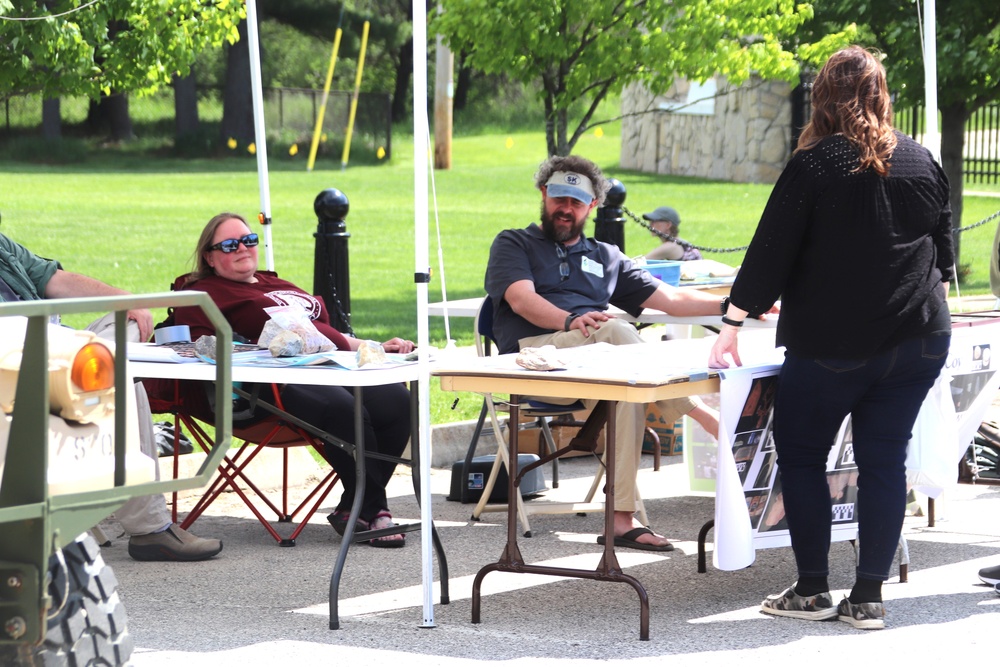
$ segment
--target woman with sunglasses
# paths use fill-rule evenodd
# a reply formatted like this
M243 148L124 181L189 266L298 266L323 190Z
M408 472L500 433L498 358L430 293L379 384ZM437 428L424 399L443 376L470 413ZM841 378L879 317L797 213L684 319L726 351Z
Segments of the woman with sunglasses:
M297 304L307 312L318 330L342 350L357 350L362 341L343 334L332 326L323 300L278 277L276 273L258 270L258 235L251 232L244 217L231 213L221 213L210 220L201 234L194 257L194 269L182 288L208 292L231 325L234 335L256 343L269 317L264 308L281 305ZM409 393L404 385L366 387L364 394L364 441L369 451L397 457L402 454L410 435ZM289 413L347 442L354 442L354 400L351 388L337 386L285 385L280 396ZM368 459L366 467L365 493L356 530L381 529L394 525L388 508L385 488L395 469L395 463L378 459ZM327 517L336 531L343 536L355 494L355 467L353 458L339 447L327 445L323 454L339 475L344 487L344 493L336 510ZM214 333L214 328L199 307L176 308L175 323L189 325L193 340ZM408 353L414 349L413 342L394 337L381 345L388 352ZM384 548L403 547L404 534L372 539L370 545Z

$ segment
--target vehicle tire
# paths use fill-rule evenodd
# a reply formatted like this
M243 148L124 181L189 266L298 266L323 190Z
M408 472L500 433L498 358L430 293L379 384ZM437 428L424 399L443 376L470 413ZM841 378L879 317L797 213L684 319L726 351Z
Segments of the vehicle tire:
M54 601L48 615L46 638L40 646L21 646L0 648L0 664L34 667L116 667L126 664L133 650L133 641L128 631L126 613L117 591L118 582L110 566L106 565L96 542L89 533L84 533L62 549L61 554L54 555L49 562L49 593Z

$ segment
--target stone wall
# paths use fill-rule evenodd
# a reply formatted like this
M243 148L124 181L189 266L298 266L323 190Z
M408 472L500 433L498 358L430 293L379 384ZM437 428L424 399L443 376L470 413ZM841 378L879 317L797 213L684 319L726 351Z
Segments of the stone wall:
M713 101L695 102L701 98L688 81L677 81L666 94L655 96L639 84L630 86L622 94L621 164L623 168L661 174L696 176L735 182L774 183L791 154L791 117L790 86L786 83L753 79L743 86L727 92L725 79L719 78L714 84L719 93Z

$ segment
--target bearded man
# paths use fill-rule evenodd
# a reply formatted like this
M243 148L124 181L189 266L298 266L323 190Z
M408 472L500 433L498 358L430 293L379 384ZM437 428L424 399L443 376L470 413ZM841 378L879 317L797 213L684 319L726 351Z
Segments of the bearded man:
M701 291L665 285L627 258L617 246L586 237L583 231L591 211L602 203L610 185L596 164L580 156L553 156L541 164L534 181L541 194L541 226L533 223L524 229L503 230L493 241L484 285L494 304L494 331L500 353L518 352L521 348L548 345L563 348L595 343L630 344L644 342L633 325L606 312L610 304L636 316L648 307L676 316L717 315L726 307L719 298ZM636 482L645 425L645 405L620 402L617 408L615 466L615 546L666 552L674 548L670 541L639 523L634 514L637 508ZM659 401L658 406L668 424L688 413L715 437L718 432L718 415L695 397Z

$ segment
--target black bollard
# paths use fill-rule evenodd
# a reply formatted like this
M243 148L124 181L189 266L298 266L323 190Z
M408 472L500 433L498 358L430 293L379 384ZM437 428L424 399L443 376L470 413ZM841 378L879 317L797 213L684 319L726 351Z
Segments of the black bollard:
M317 231L314 235L315 240L314 280L313 293L324 300L330 317L331 325L343 333L353 333L350 323L350 290L348 240L351 234L347 233L345 219L349 209L348 197L333 187L320 192L314 202L314 210L318 218Z
M626 198L626 188L618 179L609 179L611 187L606 196L604 204L597 209L595 220L595 228L594 239L616 245L624 254L625 250L624 221L622 206Z

